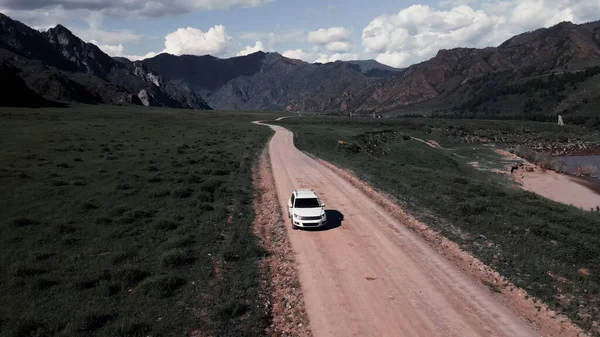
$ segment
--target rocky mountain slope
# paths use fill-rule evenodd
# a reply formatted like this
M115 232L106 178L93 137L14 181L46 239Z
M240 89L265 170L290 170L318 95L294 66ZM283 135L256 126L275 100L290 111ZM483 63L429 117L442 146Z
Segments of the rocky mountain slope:
M135 104L149 106L162 106L178 108L211 109L194 91L185 90L163 81L162 77L141 62L120 62L107 55L94 45L83 41L66 28L60 25L41 33L0 13L0 61L24 82L29 90L49 101L63 101L93 104ZM29 95L22 87L23 95Z
M379 79L386 78L399 74L402 70L385 66L374 61L362 61L338 62L323 64L311 64L298 60L286 58L277 53L257 52L246 56L223 59L216 58L209 55L201 56L159 54L161 55L142 61L163 75L176 85L183 82L188 84L190 89L196 91L215 109L280 110L286 109L291 110L320 111L326 106L335 105L341 109L345 108L345 96L348 92L358 90Z
M2 79L0 82L0 92L3 92L0 96L0 106L21 107L39 107L59 105L47 100L30 89L24 81L17 74L18 69L5 62L0 62L0 78Z
M288 59L278 54L258 52L247 56L223 60L209 56L177 56L162 54L143 62L163 74L174 84L185 83L217 109L266 109L321 112L337 114L356 113L360 114L411 113L449 113L464 117L490 117L505 118L509 115L530 119L543 119L556 114L586 109L584 102L600 102L600 76L591 71L577 76L578 89L573 77L576 73L600 64L600 22L578 25L564 22L555 26L517 35L499 46L481 49L465 48L442 50L433 58L405 69L396 69L382 65L373 60L310 64L297 60ZM558 77L548 79L553 71ZM534 93L527 86L539 88ZM565 81L572 86L564 87Z
M515 36L498 46L481 49L461 48L440 51L431 59L404 69L391 68L372 60L312 64L284 57L277 53L258 52L245 56L222 59L207 55L202 56L161 54L149 59L134 62L124 58L111 58L94 45L83 41L61 25L42 33L0 14L0 62L2 73L20 83L10 90L22 91L23 97L40 97L30 101L48 105L52 101L71 101L94 104L132 104L200 109L281 110L341 114L436 114L454 117L481 118L514 118L547 120L561 114L572 120L584 120L590 115L597 116L600 105L600 21L579 25L567 22Z
M458 48L450 50L442 50L432 59L410 67L401 74L393 78L372 83L365 88L351 93L349 99L349 110L361 113L400 111L417 112L446 111L451 110L460 111L513 112L522 113L528 101L531 106L531 99L542 100L542 96L547 97L560 92L560 100L540 109L546 111L550 107L552 112L561 112L569 105L568 100L578 101L572 95L583 95L587 101L597 101L599 97L591 89L586 92L556 88L557 92L552 91L548 83L548 77L553 72L559 77L566 73L578 72L600 64L600 22L577 25L568 22L564 22L547 29L541 29L513 37L496 48L475 49L471 48ZM531 79L544 82L547 90L526 93L526 88L521 85ZM506 95L513 96L504 104L497 104L493 109L487 105L493 98ZM325 106L324 111L336 112L340 109L336 105ZM582 83L586 80L596 83L599 79L590 74ZM520 90L513 89L520 85Z

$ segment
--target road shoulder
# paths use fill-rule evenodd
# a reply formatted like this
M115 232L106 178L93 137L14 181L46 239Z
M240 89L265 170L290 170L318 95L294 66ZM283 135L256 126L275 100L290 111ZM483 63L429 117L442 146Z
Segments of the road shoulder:
M262 259L260 268L262 276L261 283L262 293L265 310L271 319L271 324L265 334L269 336L289 336L308 337L312 336L305 307L294 256L283 219L277 196L275 184L271 168L267 149L265 149L253 169L253 183L255 191L253 201L255 217L253 229L261 244L267 252L266 257Z

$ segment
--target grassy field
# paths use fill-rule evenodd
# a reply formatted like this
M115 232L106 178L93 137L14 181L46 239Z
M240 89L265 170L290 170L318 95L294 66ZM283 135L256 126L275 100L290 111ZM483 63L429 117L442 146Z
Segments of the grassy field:
M257 262L265 253L252 234L252 202L251 165L272 132L267 128L250 124L252 120L273 118L275 114L199 112L176 110L81 106L68 109L45 109L33 110L0 108L0 200L0 336L183 336L198 328L204 336L259 336L270 321L259 302L259 271Z
M388 121L371 119L316 117L284 119L280 123L295 132L295 143L299 148L342 167L353 170L360 178L394 197L415 215L498 271L514 283L560 312L565 313L581 326L595 333L600 333L598 325L592 329L592 323L600 321L600 213L584 211L544 199L534 194L517 189L505 178L497 174L474 169L469 163L475 161L498 164L500 159L487 145L494 143L500 146L510 147L522 142L544 143L544 140L567 143L567 139L593 142L598 136L581 127L560 128L552 124L520 122L504 122L419 119ZM445 148L435 149L414 140L409 136L437 140Z

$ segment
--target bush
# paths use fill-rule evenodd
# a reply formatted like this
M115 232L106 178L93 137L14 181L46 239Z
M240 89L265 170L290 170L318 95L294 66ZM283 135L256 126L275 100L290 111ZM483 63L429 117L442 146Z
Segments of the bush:
M17 218L12 220L12 224L15 228L28 226L37 225L40 223L36 220L29 218L25 217L23 218Z
M166 252L161 258L161 265L166 268L170 268L179 267L187 265L192 264L196 259L192 256L190 251L185 251L181 249L177 249Z
M153 198L161 198L169 196L171 193L171 191L167 189L163 189L165 190L157 190L150 193L150 197Z
M163 180L161 176L156 175L154 176L149 178L148 181L149 183L153 183L162 182L162 180Z
M98 209L98 206L93 202L91 201L87 201L83 203L81 207L82 207L82 209L87 211L92 210Z
M190 188L178 188L174 190L173 191L173 196L177 198L188 198L193 194L193 190Z
M154 276L145 280L137 287L135 291L140 294L151 297L156 298L166 298L171 296L181 287L186 283L184 279L171 275L157 275L159 276Z
M57 187L63 186L67 186L68 184L67 182L58 180L57 181L53 181L52 180L51 185Z
M581 166L576 168L576 176L582 177L585 176L591 176L596 172L597 168L591 165L584 165L586 166Z
M152 212L140 209L135 209L137 210L133 210L125 212L122 217L122 221L127 224L131 224L137 221L140 221L148 218L152 218L154 214L154 212Z
M169 220L165 220L163 219L155 223L154 227L157 231L164 232L172 231L172 230L176 229L179 225L175 222Z

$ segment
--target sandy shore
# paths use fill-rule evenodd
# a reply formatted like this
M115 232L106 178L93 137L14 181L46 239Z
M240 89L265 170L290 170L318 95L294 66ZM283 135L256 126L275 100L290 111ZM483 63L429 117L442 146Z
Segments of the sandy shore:
M582 179L550 171L543 172L538 171L534 172L522 172L514 173L515 180L521 185L523 189L533 192L552 200L566 204L569 204L587 210L600 206L600 194L593 190L593 183Z
M495 150L507 159L512 161L525 163L523 167L521 167L512 174L512 178L524 189L552 200L558 202L577 207L588 211L600 206L600 183L590 180L575 177L564 174L560 174L550 170L543 171L535 165L505 150Z

